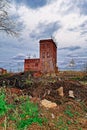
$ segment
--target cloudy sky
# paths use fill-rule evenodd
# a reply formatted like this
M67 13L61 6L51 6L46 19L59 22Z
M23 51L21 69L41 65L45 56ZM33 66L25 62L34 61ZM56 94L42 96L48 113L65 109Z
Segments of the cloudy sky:
M17 38L9 36L3 32L0 32L0 67L2 67L12 71L23 70L23 64L24 58L28 57L29 55L32 59L36 54L36 57L39 57L39 40L42 39L53 38L56 43L57 43L58 47L58 53L57 55L58 59L58 63L57 63L60 70L65 69L71 69L73 68L69 66L71 60L74 59L74 63L75 63L74 69L76 69L80 70L87 61L87 0L12 0L12 2L8 11L9 11L9 15L14 18L15 21L19 23L19 28L22 27L20 34Z

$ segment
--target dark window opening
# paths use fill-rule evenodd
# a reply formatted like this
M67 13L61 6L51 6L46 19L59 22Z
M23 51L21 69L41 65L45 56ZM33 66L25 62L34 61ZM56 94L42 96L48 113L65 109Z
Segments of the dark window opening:
M49 52L47 52L47 58L51 57L50 56Z

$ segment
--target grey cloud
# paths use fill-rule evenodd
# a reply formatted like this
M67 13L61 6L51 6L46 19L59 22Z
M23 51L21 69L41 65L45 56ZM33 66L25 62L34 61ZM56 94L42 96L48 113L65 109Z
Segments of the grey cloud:
M82 31L80 34L80 35L84 35L87 34L87 31Z
M68 54L65 56L69 57L73 57L74 58L78 57L78 54Z
M62 27L60 22L59 21L57 22L56 20L56 22L44 24L45 23L39 23L36 29L31 32L30 35L31 38L39 39L44 37L47 38L52 36L54 32L55 32L61 28ZM37 31L38 29L38 33Z
M0 64L7 63L4 61L0 61Z
M25 59L25 55L19 54L15 56L11 59L16 60L24 60Z
M82 48L79 46L71 46L69 47L59 48L59 50L65 50L74 51Z
M87 21L86 19L83 23L78 26L78 29L80 29L80 35L83 36L87 35Z
M2 46L0 43L0 48L1 50Z
M87 0L82 0L78 1L77 5L80 9L80 13L84 15L87 15Z
M79 26L82 28L83 28L87 27L87 20L86 20Z
M87 20L86 20L80 25L79 26L79 27L81 31L80 35L82 36L87 35Z
M72 28L68 28L67 30L73 32L71 31L78 32L79 28L81 30L81 34L85 34L87 31L86 32L87 28L87 21L86 19L83 23L76 27Z
M71 0L69 1L73 4L72 8L73 6L72 10L77 7L78 8L79 8L81 16L82 15L87 15L87 0L72 0L71 2Z
M71 31L77 31L77 27L73 28L69 28L66 30Z
M18 39L19 42L23 42L24 40L24 38L20 37Z
M9 40L8 38L7 41L3 41L0 43L0 47L4 48L5 47L6 48L7 46L7 49L10 44L10 48L19 48L20 46L16 43L18 43L14 38L13 40L11 39Z
M74 11L76 12L77 8L79 9L81 15L87 15L87 0L68 0L70 1L65 1L64 3L64 0L61 4L61 8L65 6L67 7L65 11L64 9L64 14L67 14Z
M66 14L68 14L72 12L72 9L74 9L73 5L73 1L72 3L70 0L69 1L65 1L61 2L60 7L60 9L61 13ZM63 11L62 9L63 7ZM66 7L66 8L65 9L65 7Z

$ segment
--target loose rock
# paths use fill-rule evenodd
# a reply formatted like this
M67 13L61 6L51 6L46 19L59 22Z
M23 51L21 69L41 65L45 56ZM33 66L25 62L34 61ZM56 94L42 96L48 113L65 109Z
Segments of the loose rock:
M69 90L69 97L74 98L75 98L74 95L73 91L71 90Z
M57 104L53 102L49 101L45 99L41 101L41 105L47 108L53 108L57 107Z
M64 96L63 89L63 87L59 87L61 88L57 89L59 95L62 97Z

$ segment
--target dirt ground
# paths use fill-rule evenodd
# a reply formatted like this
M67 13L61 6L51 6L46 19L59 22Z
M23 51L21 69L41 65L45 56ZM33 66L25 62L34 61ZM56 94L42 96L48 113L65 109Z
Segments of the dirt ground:
M68 81L63 80L59 81L61 80L56 80L56 82L53 78L53 81L50 82L50 81L43 80L43 82L39 81L41 82L36 82L30 86L25 86L27 87L23 89L23 93L26 94L31 95L33 97L37 97L41 99L42 101L42 99L46 99L52 101L52 102L56 102L58 105L63 103L70 99L69 96L69 90L72 90L74 94L75 98L73 99L76 100L84 101L86 104L87 106L87 86L85 85L83 85L77 81L72 81L66 80ZM58 89L61 87L63 87L64 97L61 97L58 93Z
M16 75L18 76L13 76L2 79L4 78L1 78L0 81L0 85L5 87L7 94L9 104L10 103L14 101L16 94L19 98L22 94L24 96L28 95L30 98L32 102L38 103L39 108L41 117L45 117L47 120L42 124L44 125L40 126L37 124L33 123L28 129L29 130L87 130L87 85L83 85L81 82L68 79L67 80L58 78L59 77L50 77L34 78L25 76L23 75ZM54 102L58 105L57 106L56 108L49 109L42 106L41 107L40 101L44 99L46 99L49 101ZM61 87L63 87L64 96L62 97L59 95L58 90ZM72 90L74 95L74 98L69 97L69 90ZM10 100L10 94L14 96ZM3 83L3 79L5 81L5 83ZM18 101L15 103L19 103ZM26 78L26 77L27 77L27 81Z

